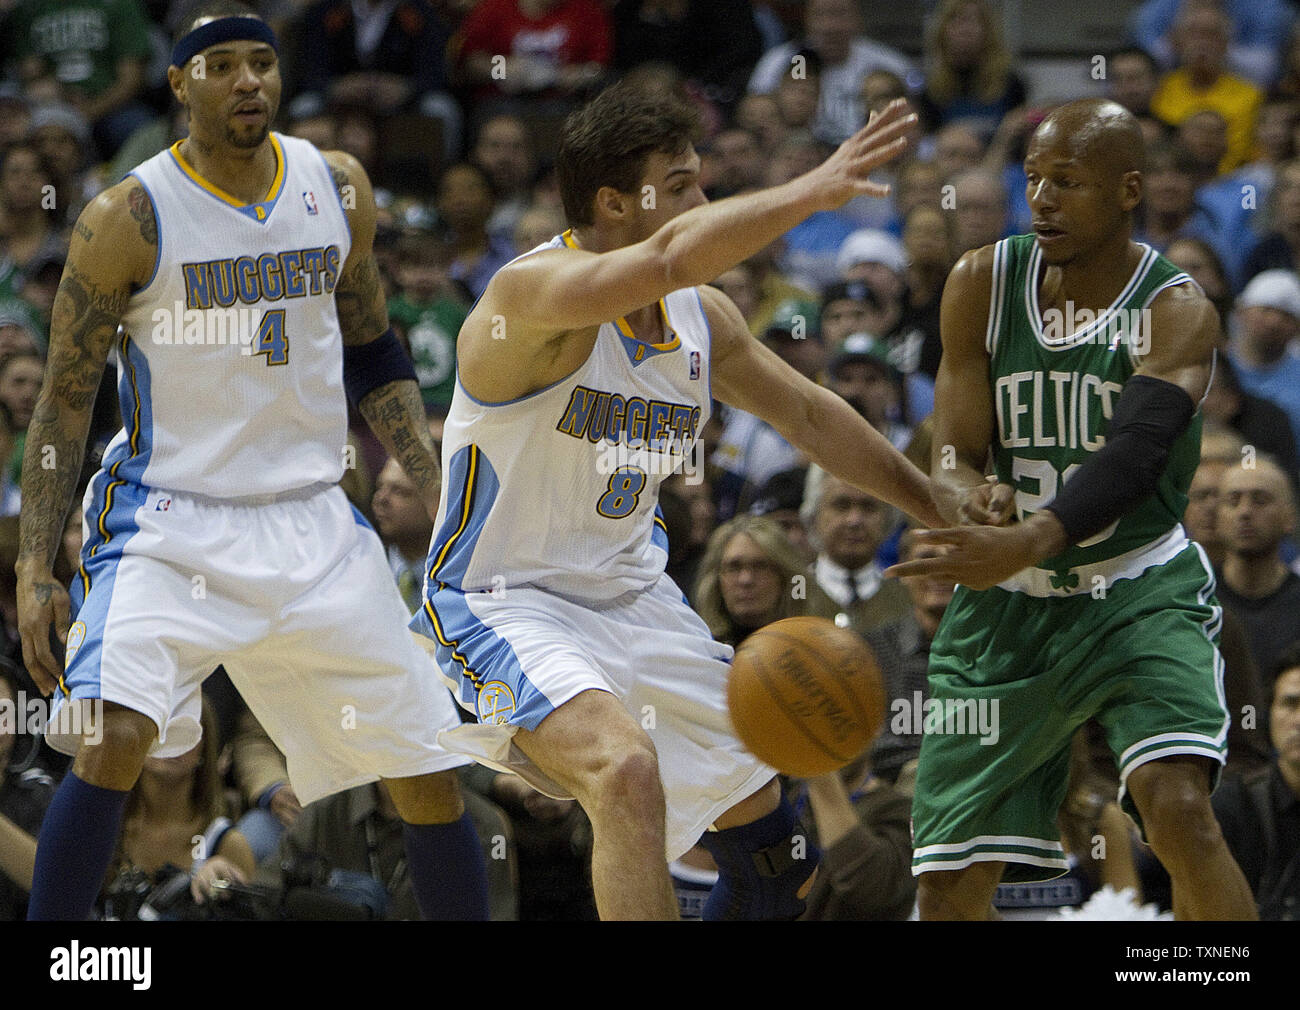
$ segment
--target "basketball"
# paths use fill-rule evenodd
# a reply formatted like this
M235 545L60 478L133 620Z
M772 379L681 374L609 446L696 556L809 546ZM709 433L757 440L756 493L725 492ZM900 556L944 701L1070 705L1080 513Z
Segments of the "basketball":
M728 704L735 731L753 755L787 775L809 778L839 769L864 751L883 726L886 704L883 680L876 658L858 634L819 617L793 617L770 624L747 637L735 653L728 683Z

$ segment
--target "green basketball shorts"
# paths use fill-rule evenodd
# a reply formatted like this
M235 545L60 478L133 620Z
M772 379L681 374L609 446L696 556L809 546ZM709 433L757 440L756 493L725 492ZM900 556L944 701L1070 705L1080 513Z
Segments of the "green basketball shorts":
M1089 573L1060 595L1044 596L997 587L980 592L960 587L947 610L932 647L929 672L931 700L927 705L913 808L913 873L960 869L977 862L1005 861L1007 882L1048 880L1069 870L1057 828L1057 815L1067 791L1071 737L1084 722L1096 716L1119 765L1121 805L1142 825L1125 785L1133 769L1151 760L1187 754L1211 759L1215 781L1226 755L1228 721L1218 643L1222 612L1215 598L1213 574L1199 546L1184 541L1185 546L1161 564L1099 586Z

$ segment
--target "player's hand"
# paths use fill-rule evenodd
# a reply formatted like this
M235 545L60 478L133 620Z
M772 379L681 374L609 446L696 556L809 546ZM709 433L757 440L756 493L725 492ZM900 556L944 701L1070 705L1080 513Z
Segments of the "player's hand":
M69 626L70 599L67 591L48 570L36 572L19 569L17 589L18 621L24 664L39 690L47 695L54 691L64 666L54 654L50 642L50 630L52 626L59 641L66 644Z
M819 192L827 201L827 209L836 209L855 197L862 195L885 197L890 191L890 186L870 181L869 174L904 151L912 139L918 119L905 99L896 99L878 113L873 112L866 126L844 142L821 166L809 173L810 180L814 176Z
M947 549L943 555L917 559L893 565L883 573L888 577L922 576L948 579L976 590L991 588L1046 557L1035 535L1035 527L1028 522L1004 527L974 525L938 530L917 530L913 532L916 544L938 545Z
M230 883L247 884L246 878L238 866L221 856L213 856L204 862L192 877L190 890L193 898L197 904L202 904L207 900L219 895L226 884Z
M1013 485L999 483L995 475L990 475L983 484L968 489L959 500L957 511L963 525L1005 526L1015 517L1014 500L1015 489Z

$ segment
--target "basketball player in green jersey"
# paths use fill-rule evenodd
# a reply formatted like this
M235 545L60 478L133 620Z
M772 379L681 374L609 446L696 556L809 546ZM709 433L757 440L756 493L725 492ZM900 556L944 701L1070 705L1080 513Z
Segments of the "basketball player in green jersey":
M928 711L912 816L920 914L925 919L987 919L998 883L1049 879L1069 870L1055 821L1066 790L1071 736L1090 717L1100 721L1119 766L1122 799L1172 878L1175 915L1195 919L1255 919L1250 892L1222 837L1208 799L1225 755L1227 722L1217 641L1221 618L1208 561L1179 525L1199 451L1201 402L1210 379L1218 320L1209 302L1187 276L1131 237L1132 215L1142 196L1143 141L1136 119L1115 103L1091 99L1064 105L1034 133L1025 162L1035 232L967 253L952 271L942 302L943 355L937 379L932 478L939 510L956 529L916 532L917 541L947 546L946 555L897 565L886 574L940 575L961 583L932 645L930 696L944 707ZM984 477L990 447L997 481Z

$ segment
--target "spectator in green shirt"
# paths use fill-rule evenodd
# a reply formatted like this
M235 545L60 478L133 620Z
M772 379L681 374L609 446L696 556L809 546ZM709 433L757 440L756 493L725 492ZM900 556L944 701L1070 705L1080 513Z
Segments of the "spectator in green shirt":
M134 130L149 121L151 113L141 100L147 62L152 54L147 16L140 0L21 0L14 9L9 24L10 43L22 77L27 83L50 77L59 85L62 95L91 125L100 156L108 159Z
M457 337L468 311L459 289L447 276L452 254L444 239L427 232L412 232L402 236L398 243L397 294L389 300L388 311L392 324L407 338L426 410L450 406L455 380L455 350Z

